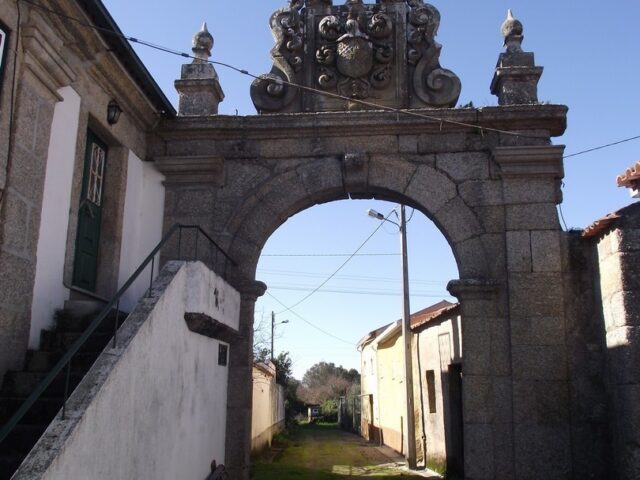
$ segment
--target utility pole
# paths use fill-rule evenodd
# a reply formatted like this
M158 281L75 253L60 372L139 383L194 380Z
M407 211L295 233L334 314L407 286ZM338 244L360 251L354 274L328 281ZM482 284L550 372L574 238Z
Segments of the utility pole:
M405 382L406 394L407 448L406 457L409 468L416 469L415 425L414 414L412 361L411 346L410 311L408 264L405 206L401 204L400 209L400 230L402 262L403 317L402 326L402 333L404 345L405 367Z
M404 374L405 388L406 408L405 416L407 424L406 431L406 450L405 455L409 469L416 469L416 447L414 409L412 361L411 344L410 311L408 265L407 239L405 205L400 205L399 212L395 210L399 223L394 222L380 213L372 209L368 209L368 215L381 221L386 221L394 224L399 227L401 243L402 277L402 288L403 306L402 329L405 371Z
M275 317L275 313L273 310L271 313L271 357L272 361L275 357L274 356L274 337Z
M271 314L271 360L275 360L274 349L274 331L275 325L280 324L285 324L289 322L289 320L284 320L280 322L276 323L275 320L275 312L272 311Z

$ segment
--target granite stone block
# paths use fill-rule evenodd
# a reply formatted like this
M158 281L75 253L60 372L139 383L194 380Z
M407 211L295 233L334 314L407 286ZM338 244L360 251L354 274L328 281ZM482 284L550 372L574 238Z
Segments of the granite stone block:
M531 240L529 231L506 231L507 251L507 262L510 272L532 272L532 261Z
M513 378L519 380L559 381L566 381L568 377L566 352L563 345L540 346L518 345L512 346Z
M569 385L564 382L517 380L513 382L513 400L514 422L518 424L553 425L564 425L569 423L570 418Z
M453 180L457 183L470 180L483 180L489 178L489 157L487 154L474 152L461 152L459 153L444 153L436 155L436 167L447 174Z
M531 247L533 266L533 272L558 272L562 271L560 240L560 232L556 231L531 231Z
M429 166L419 166L405 191L406 195L421 203L432 214L439 211L444 205L456 196L456 186L448 177Z
M564 425L553 425L515 424L515 449L516 479L521 480L568 480L572 479L571 468L571 440L569 427Z
M385 156L380 156L372 155L370 159L369 168L369 185L373 188L379 187L388 190L399 192L405 192L416 171L416 166L405 162L387 160Z
M538 204L506 205L506 229L518 231L527 230L560 230L559 219L555 204L551 203L542 203Z

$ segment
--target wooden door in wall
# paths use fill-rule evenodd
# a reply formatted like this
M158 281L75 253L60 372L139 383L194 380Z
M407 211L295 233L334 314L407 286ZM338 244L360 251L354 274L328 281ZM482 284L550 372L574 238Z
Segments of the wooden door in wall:
M92 132L88 130L81 199L78 214L78 222L73 277L73 285L88 291L95 291L96 284L103 198L104 186L107 158L107 146Z
M464 478L464 445L463 426L462 383L462 364L457 363L448 365L449 401L450 418L448 435L450 439L447 454L447 477L455 480Z

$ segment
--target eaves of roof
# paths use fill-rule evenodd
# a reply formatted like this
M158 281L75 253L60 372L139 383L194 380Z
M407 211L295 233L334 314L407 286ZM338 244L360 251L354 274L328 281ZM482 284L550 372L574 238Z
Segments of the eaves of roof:
M607 232L620 216L619 212L614 212L594 222L590 225L584 229L581 236L584 238L593 238L598 236L603 233Z
M429 323L438 321L445 316L450 316L453 314L458 312L460 305L459 303L453 303L443 300L421 311L414 313L411 317L411 329L415 330Z
M109 46L112 51L120 61L124 67L158 111L166 117L176 117L176 111L124 36L117 24L104 5L101 0L78 0L78 4L82 7L95 25L101 29L96 31ZM110 35L109 31L116 32Z
M617 182L618 186L636 189L640 183L640 161L637 161L633 166L629 168L621 175L617 177Z

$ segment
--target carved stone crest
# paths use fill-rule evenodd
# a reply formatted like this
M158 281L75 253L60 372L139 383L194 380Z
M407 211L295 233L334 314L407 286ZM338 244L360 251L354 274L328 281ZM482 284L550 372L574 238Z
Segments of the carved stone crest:
M402 108L448 107L455 106L460 93L460 82L453 72L441 68L439 61L442 46L435 41L440 15L436 8L419 0L383 0L369 5L360 0L347 0L344 5L336 6L329 0L290 1L289 7L278 11L272 16L271 25L277 45L272 51L274 66L270 73L253 82L251 94L256 108L260 113L275 112L327 111L373 108L378 105Z

